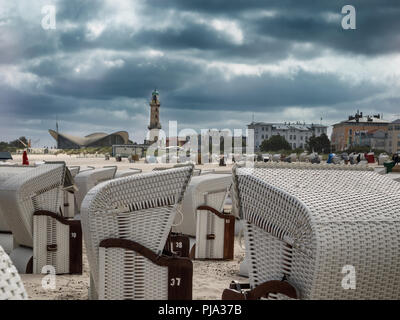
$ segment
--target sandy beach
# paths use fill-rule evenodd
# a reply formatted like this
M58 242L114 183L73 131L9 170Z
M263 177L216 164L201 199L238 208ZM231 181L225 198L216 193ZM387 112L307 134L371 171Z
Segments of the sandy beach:
M243 250L239 245L236 238L235 245L235 256L233 261L193 261L193 299L198 300L220 300L224 289L227 288L232 280L237 280L245 283L247 279L238 275L239 264L245 254ZM42 288L42 283L43 275L20 274L30 299L35 300L88 300L89 276L89 268L84 247L83 262L83 271L82 275L56 275L56 288L53 290Z
M30 163L45 161L63 161L69 166L80 166L83 168L90 166L97 168L107 166L117 166L119 170L134 168L142 169L143 172L148 172L152 171L156 167L173 167L173 164L148 164L141 160L137 162L133 163L129 163L128 158L123 158L121 162L115 161L115 158L110 158L110 160L105 160L104 155L98 155L97 157L93 155L84 157L82 157L75 155L67 155L63 154L55 155L29 154L29 159ZM218 164L206 164L204 165L196 165L196 169L197 168L204 170L208 170L212 169L216 171L224 171L231 172L232 167L229 163L226 167L219 167ZM22 163L22 155L14 155L13 160L9 161L20 164Z
M193 261L193 299L200 300L220 300L224 289L227 288L232 280L236 280L240 282L248 282L247 278L239 276L239 266L244 257L244 251L239 244L238 238L235 238L234 260L230 261ZM25 274L21 275L30 299L37 300L83 300L88 299L89 277L89 268L84 245L83 248L83 271L82 275L60 275L56 276L56 288L53 290L42 288L43 275L39 275ZM29 155L29 161L32 163L42 161L65 161L67 165L72 166L80 165L83 169L87 166L99 167L116 165L119 169L138 168L145 172L149 172L155 167L172 167L174 164L146 164L143 160L135 163L129 163L127 159L124 159L120 162L116 162L114 158L106 161L104 156L91 156L83 157L63 155ZM231 172L232 166L220 167L215 164L195 166L198 168L205 170L213 169L217 171L222 171ZM22 155L15 155L13 162L17 163L21 163L22 159ZM381 170L383 166L378 166L374 164L375 170ZM400 174L394 173L392 178L398 178Z
M234 260L230 261L193 261L193 299L199 299L220 300L224 289L227 288L232 280L237 280L245 283L247 279L238 275L239 265L244 256L244 251L240 246L236 238L235 243ZM82 275L56 275L56 288L53 290L42 288L43 275L22 274L21 276L30 299L37 300L84 300L88 299L89 278L89 268L84 245L83 248L83 271ZM146 164L142 161L134 163L129 163L126 158L117 163L113 157L109 160L105 160L104 156L94 157L82 157L62 155L29 155L29 160L32 164L37 161L65 161L67 165L72 166L79 165L83 168L87 166L99 167L115 165L120 169L137 168L142 169L144 173L151 171L154 167L161 166L172 166L172 164ZM209 164L206 165L195 166L203 170L212 169L219 171L230 171L232 166L220 167L217 165ZM13 162L18 163L22 163L22 155L15 155Z

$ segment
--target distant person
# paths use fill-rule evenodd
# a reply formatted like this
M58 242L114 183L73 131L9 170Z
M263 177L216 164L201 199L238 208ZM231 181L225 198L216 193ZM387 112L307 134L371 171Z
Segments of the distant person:
M26 150L24 150L22 160L22 165L29 165L29 162Z
M395 165L397 165L400 161L400 159L399 154L395 153L397 154L393 154L392 159Z
M349 161L351 165L354 165L355 164L354 157L354 153L351 153L349 156Z
M360 163L361 159L361 154L358 154L357 159L357 163Z

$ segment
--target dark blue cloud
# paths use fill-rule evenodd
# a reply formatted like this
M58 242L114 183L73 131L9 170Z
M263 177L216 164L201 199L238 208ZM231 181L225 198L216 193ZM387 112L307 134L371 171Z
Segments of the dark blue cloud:
M118 117L110 116L116 110L136 120L137 130L146 130L142 119L148 112L147 100L154 86L160 90L162 99L162 119L178 116L180 121L197 126L216 119L223 119L227 113L236 123L240 122L242 113L270 114L293 106L319 109L323 107L345 115L355 107L362 109L363 103L371 109L373 100L377 112L393 112L398 106L399 97L393 89L398 78L393 74L393 81L381 82L362 76L365 81L354 84L340 72L335 72L335 57L348 60L361 59L366 63L377 57L387 58L389 54L398 54L400 50L400 2L396 0L352 0L357 11L357 30L345 30L341 28L341 8L349 1L273 0L157 0L139 1L135 14L144 20L125 24L113 16L118 10L118 2L107 8L104 1L59 0L55 2L57 7L57 29L48 31L41 28L39 6L34 20L30 20L31 12L21 9L8 16L0 16L0 38L2 49L0 56L0 67L7 71L7 76L0 76L0 109L5 118L26 119L55 119L56 115L87 128L88 132L100 125L118 127ZM232 64L254 67L267 64L278 67L281 62L288 59L305 61L325 55L328 51L331 58L330 72L316 72L300 67L295 71L273 73L261 72L256 75L231 72ZM212 23L216 20L233 22L243 36L241 41L233 41L232 34L236 30L216 30ZM98 37L88 38L88 22L108 21L104 30ZM107 68L103 60L120 61L120 65ZM93 117L81 115L88 110L102 110ZM163 54L152 56L145 52L158 49ZM206 66L211 62L225 66L220 68ZM120 121L123 127L132 120Z

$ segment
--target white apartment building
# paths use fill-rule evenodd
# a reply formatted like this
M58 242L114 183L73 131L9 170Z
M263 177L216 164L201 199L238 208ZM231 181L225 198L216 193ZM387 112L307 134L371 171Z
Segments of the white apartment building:
M309 124L297 122L295 123L275 123L255 122L250 123L252 124L247 125L248 129L254 129L254 146L256 150L259 150L260 146L263 141L268 139L274 135L281 135L286 139L293 149L300 148L305 148L305 145L308 138L314 135L319 136L323 133L327 134L327 126L315 124Z
M389 124L388 129L386 143L386 151L390 153L395 153L400 152L400 119L397 119Z

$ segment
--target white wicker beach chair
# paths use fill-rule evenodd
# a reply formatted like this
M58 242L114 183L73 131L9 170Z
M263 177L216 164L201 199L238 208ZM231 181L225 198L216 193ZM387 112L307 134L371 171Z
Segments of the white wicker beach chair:
M0 245L2 246L6 253L10 254L12 250L14 245L13 240L11 229L8 225L5 217L2 212L1 203L0 206ZM12 164L14 165L0 165L0 186L11 177L21 174L22 176L26 172L32 169L35 165L28 166L24 165Z
M177 225L172 228L173 232L181 233L189 236L196 237L197 208L200 206L210 206L218 211L222 211L224 204L232 183L232 175L222 174L217 175L213 174L193 177L190 182L182 202L182 217L177 215L175 222Z
M112 166L113 167L108 167L89 170L84 171L79 173L75 178L75 183L78 189L76 196L77 211L80 212L81 204L88 191L95 186L101 182L109 180L114 178L118 167Z
M12 263L10 259L1 246L0 247L0 300L25 300L29 298L26 292L22 281L15 266Z
M91 298L108 299L192 299L192 263L188 258L168 257L161 255L184 192L192 175L193 166L134 175L101 183L89 191L82 204L82 222L91 275L91 283L90 294Z
M273 162L280 162L281 156L281 154L273 154L272 159Z
M13 248L13 238L11 230L6 221L6 218L2 212L1 203L0 205L0 246L2 246L5 252L9 254ZM21 172L21 170L27 170L30 168L26 166L8 165L0 165L0 185L9 178L18 172Z
M153 168L153 171L157 171L168 170L172 168L176 168L188 166L192 166L192 164L188 163L183 163L179 164L176 164L172 167L157 167ZM200 169L194 168L193 171L193 176L200 176L202 174L202 170Z
M291 166L287 164L283 166L254 166L256 168L234 167L234 184L239 200L241 214L247 222L245 233L246 247L249 253L249 267L250 291L241 292L233 289L237 284L224 291L223 299L255 299L263 297L314 299L400 299L400 257L398 253L400 244L400 185L388 178L365 168L355 166L315 165ZM354 287L348 287L349 276L354 277ZM352 275L345 273L350 269L355 270Z
M388 155L383 153L379 155L378 162L379 165L384 165L384 163L390 159Z
M293 153L289 155L291 162L296 162L298 160L297 155L296 153Z
M184 197L182 204L182 216L178 215L172 228L173 233L170 237L167 245L172 247L165 250L170 249L173 253L198 259L233 259L234 225L235 219L233 215L221 213L232 183L232 174L208 174L210 175L197 176L192 178ZM200 206L204 210L197 210ZM187 239L182 239L185 235Z
M81 166L68 166L68 170L69 170L73 178L75 178L78 173L79 173L81 168L79 167Z
M125 170L118 170L115 174L114 178L118 178L130 176L136 174L142 173L142 169L132 168Z
M76 213L76 194L77 190L74 186L73 188L69 188L66 190L64 190L64 200L62 212L62 216L65 218L74 218ZM75 178L80 171L80 166L68 166L68 170L69 170L73 179L75 179Z
M215 169L204 169L206 170L201 170L200 176L201 175L206 175L215 173Z
M304 152L300 154L299 161L302 162L307 162L308 160L308 153L306 152Z
M313 163L313 164L317 164L321 163L322 159L322 156L321 156L316 153L312 153L308 155L307 156L307 161Z
M10 176L0 184L0 205L2 213L14 237L14 248L10 254L10 257L20 273L40 273L45 265L53 265L57 274L68 273L82 273L82 243L80 222L63 218L60 211L63 201L63 193L65 188L71 187L72 179L64 163L47 163L37 166L10 167L8 172Z

